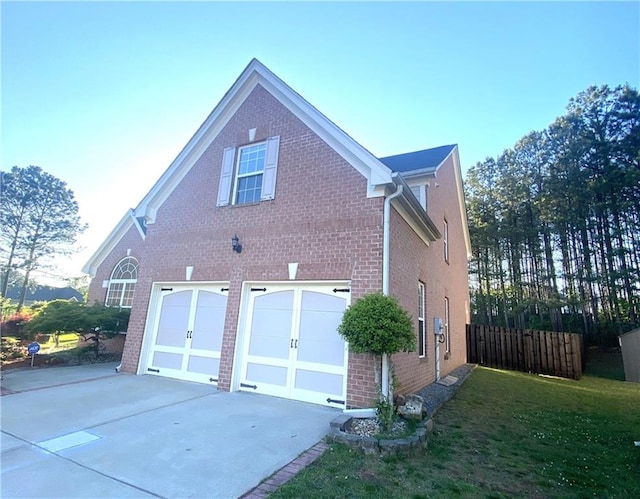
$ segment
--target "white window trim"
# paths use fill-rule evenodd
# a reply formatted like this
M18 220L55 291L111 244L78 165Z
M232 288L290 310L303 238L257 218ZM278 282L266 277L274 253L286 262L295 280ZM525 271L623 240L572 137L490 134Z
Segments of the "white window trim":
M418 312L417 316L418 326L418 334L422 333L422 351L418 352L420 358L426 358L427 347L426 342L427 337L426 332L426 326L425 317L426 313L425 292L425 286L423 282L419 281L418 284ZM418 343L418 349L420 346L420 337ZM420 305L422 305L422 310L420 310ZM423 325L421 330L420 325Z
M264 181L264 177L266 166L266 154L267 144L265 140L260 142L253 143L238 147L236 157L234 169L234 182L231 201L233 205L237 205L252 204L261 201ZM242 155L242 151L246 149L256 147L264 144L265 156L264 162L260 171L256 172L242 174L239 172L240 166L240 162ZM262 175L261 184L260 199L251 202L239 203L237 201L239 182L240 179L257 176Z
M232 205L241 206L245 204L250 205L254 203L236 203L238 184L240 158L242 149L265 143L265 160L262 172L261 197L254 202L273 200L275 196L279 155L280 136L276 136L267 138L263 141L248 144L238 147L229 147L224 150L219 182L218 189L218 195L216 203L217 207ZM257 175L260 173L251 173L253 174L240 175L240 178L248 177L252 175Z
M105 298L105 306L131 309L133 305L123 305L123 301L126 294L127 289L130 289L133 284L134 288L133 293L135 293L135 286L137 282L137 274L139 263L137 259L130 256L128 256L117 262L112 271L111 276L109 281ZM131 260L135 261L135 265L136 279L119 279L113 277L122 264L126 260ZM119 296L118 304L108 304L112 287L112 286L117 284L122 284L123 286Z
M444 219L443 236L443 245L444 259L446 263L449 263L449 228L447 219Z
M127 291L131 286L136 284L138 280L123 280L120 279L116 280L112 280L107 291L106 302L108 301L112 283L113 284L123 284L122 292L120 292L118 304L113 304L109 305L105 303L108 307L115 307L128 309L132 308L132 305L123 305L123 301ZM133 291L135 294L135 286Z
M445 344L445 353L451 353L450 329L449 325L450 317L450 302L448 297L444 297L444 309L445 307L444 316L444 321L443 328L444 326Z

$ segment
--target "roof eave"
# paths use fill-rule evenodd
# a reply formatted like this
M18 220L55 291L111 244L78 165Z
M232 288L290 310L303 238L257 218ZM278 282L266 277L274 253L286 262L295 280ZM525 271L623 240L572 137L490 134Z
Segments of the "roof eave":
M154 223L157 211L160 206L216 137L253 89L259 84L268 91L339 154L368 180L368 198L381 195L376 187L391 182L391 170L337 126L261 63L257 59L253 59L234 83L187 144L136 208L137 216L144 217L148 224Z
M462 222L465 247L468 261L472 256L472 252L466 207L466 203L461 170L458 147L456 144L454 148L447 157L447 158L451 156L454 164L454 173L456 184L456 188L458 192L458 203Z
M399 209L400 214L409 223L424 242L428 244L442 237L439 231L411 190L410 187L400 173L396 172L392 176L392 180L396 187L402 185L403 189L402 194L392 201Z
M139 226L136 219L134 210L130 209L127 212L99 247L82 267L82 272L89 274L92 278L95 277L98 267L128 231L133 224L138 228L138 232L144 241L144 235L140 230Z

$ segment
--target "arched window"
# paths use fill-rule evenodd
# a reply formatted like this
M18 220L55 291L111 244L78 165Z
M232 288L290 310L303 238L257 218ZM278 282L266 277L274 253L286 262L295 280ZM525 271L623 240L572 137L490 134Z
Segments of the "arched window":
M137 279L138 265L138 261L132 257L126 257L115 266L110 279L107 293L106 306L125 308L131 308Z

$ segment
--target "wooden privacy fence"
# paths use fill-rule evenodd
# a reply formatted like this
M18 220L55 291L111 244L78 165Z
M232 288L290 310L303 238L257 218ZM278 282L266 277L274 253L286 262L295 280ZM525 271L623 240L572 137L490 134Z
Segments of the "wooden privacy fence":
M551 375L579 380L582 375L582 338L580 334L486 326L467 324L467 356L468 362L495 368Z

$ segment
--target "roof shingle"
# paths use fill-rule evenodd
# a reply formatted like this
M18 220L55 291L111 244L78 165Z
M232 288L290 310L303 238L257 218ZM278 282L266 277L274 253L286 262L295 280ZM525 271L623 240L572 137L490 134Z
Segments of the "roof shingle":
M435 170L457 145L446 145L414 152L379 158L380 161L393 171L403 173L418 170L426 170L430 169Z

